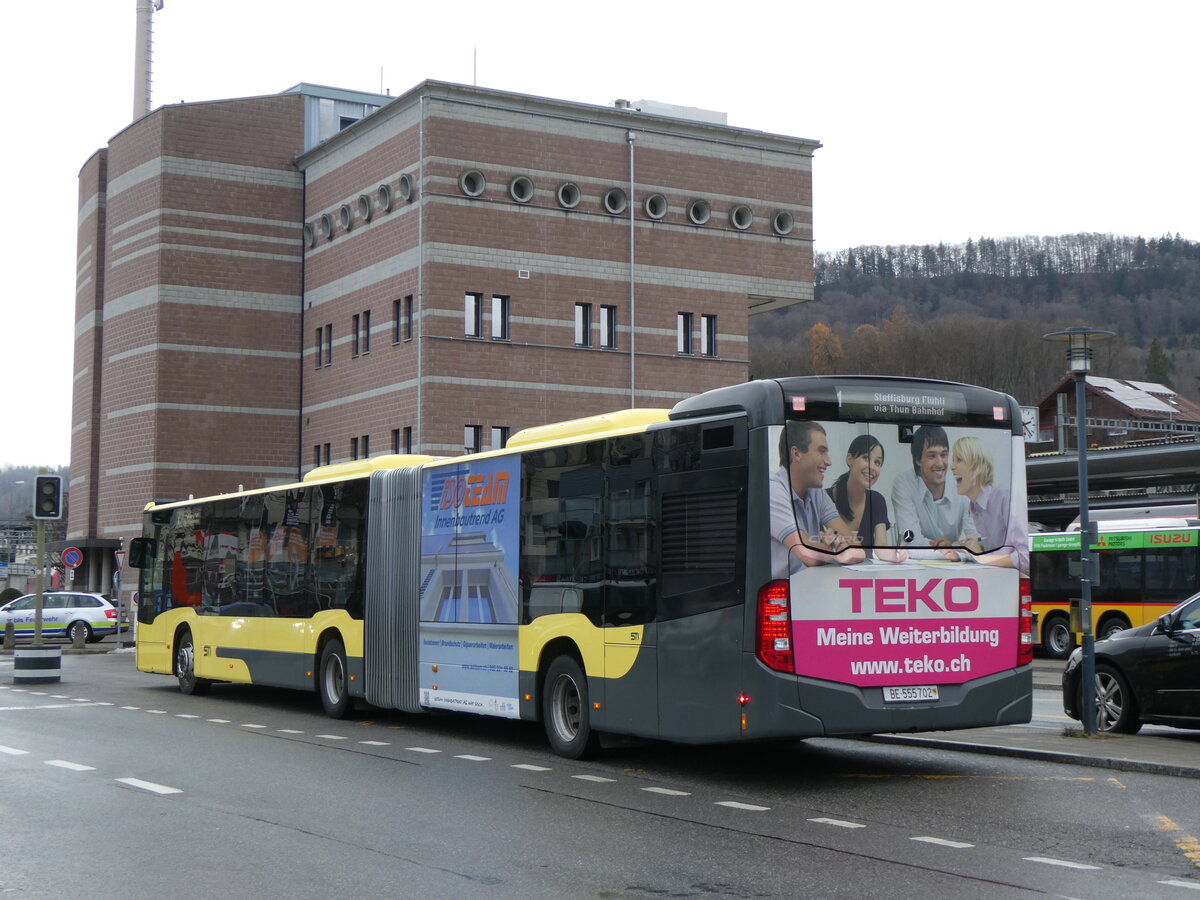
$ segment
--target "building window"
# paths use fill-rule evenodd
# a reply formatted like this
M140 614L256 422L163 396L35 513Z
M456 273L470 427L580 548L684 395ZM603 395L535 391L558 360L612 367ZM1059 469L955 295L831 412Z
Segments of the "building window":
M482 439L482 425L464 425L464 433L463 442L464 450L469 453L479 453L482 449L481 443Z
M352 357L358 357L360 354L360 316L356 314L352 316Z
M361 456L365 459L370 457L370 440L369 435L363 435L360 439L360 444Z
M689 312L679 312L677 315L677 352L680 354L692 354L692 346L693 314Z
M494 340L509 340L509 307L510 297L501 295L493 295L492 300L491 325L491 335Z
M592 303L575 303L574 337L576 346L590 346L591 340L591 325Z
M371 314L370 310L366 310L361 315L362 332L361 347L361 353L366 354L370 354L371 326Z
M491 442L490 449L495 450L503 449L507 442L509 435L509 426L491 426Z
M464 335L472 337L480 337L482 333L482 295L477 293L466 293L464 297Z
M331 365L332 361L332 323L325 325L325 365Z
M717 315L702 314L700 318L700 351L701 355L713 357L717 356Z
M352 460L358 460L359 439L353 436L350 440L350 455Z
M403 428L402 443L402 449L405 454L413 454L413 435L411 426Z
M313 448L314 453L313 462L314 467L319 467L321 464L321 444L316 444Z
M324 464L328 466L331 462L331 444L326 442L323 446Z
M315 368L320 369L323 364L323 329L318 326L315 331L315 338L316 360Z
M402 299L393 300L393 344L411 340L413 333L413 295L408 295Z
M402 451L400 449L401 433L400 429L392 429L391 434L391 453L398 454Z
M617 347L617 312L615 306L603 305L600 309L600 346L611 349Z

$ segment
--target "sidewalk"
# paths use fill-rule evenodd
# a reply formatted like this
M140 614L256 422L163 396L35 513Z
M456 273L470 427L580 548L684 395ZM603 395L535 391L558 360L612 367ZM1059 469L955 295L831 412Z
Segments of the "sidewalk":
M1170 775L1179 777L1200 778L1200 731L1180 729L1135 735L1102 734L1089 737L1084 735L1080 723L1066 723L1061 730L1019 725L903 735L894 734L869 736L864 740L881 743L899 744L1064 763L1123 771ZM1036 659L1034 665L1034 686L1036 690L1061 691L1062 661Z

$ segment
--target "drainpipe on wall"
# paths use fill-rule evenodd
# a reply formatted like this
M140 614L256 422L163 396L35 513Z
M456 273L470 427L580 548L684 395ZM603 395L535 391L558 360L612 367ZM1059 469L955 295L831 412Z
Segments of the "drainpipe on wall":
M632 129L626 131L629 153L629 211L630 215L629 232L629 277L630 361L630 408L636 408L636 314L635 291L636 276L635 263L635 206L634 151L635 133Z

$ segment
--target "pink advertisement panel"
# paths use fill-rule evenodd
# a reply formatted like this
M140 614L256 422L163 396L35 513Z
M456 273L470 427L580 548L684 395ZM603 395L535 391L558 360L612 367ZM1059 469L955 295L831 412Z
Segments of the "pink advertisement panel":
M947 684L961 683L1013 667L1016 663L1018 643L1016 608L1017 585L1015 571L963 564L941 566L909 562L902 566L863 565L812 569L794 578L792 632L797 674L864 687ZM796 592L802 583L804 594Z

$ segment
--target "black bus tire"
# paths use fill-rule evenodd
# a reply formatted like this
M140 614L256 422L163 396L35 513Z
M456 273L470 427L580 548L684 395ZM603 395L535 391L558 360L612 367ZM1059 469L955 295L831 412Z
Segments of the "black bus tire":
M1130 628L1130 623L1122 615L1111 615L1100 622L1096 635L1097 639L1106 639L1119 632Z
M339 719L344 718L350 708L351 700L348 689L347 661L344 646L340 640L335 638L330 640L323 646L320 656L317 675L317 688L325 712L330 718Z
M175 661L176 675L181 693L192 696L202 696L209 692L212 683L209 679L199 678L195 675L195 655L193 639L190 630L185 630L180 633L176 644Z
M1069 656L1075 645L1075 635L1070 629L1068 617L1060 614L1047 616L1042 628L1042 641L1045 652L1052 659L1065 659Z
M594 754L599 744L599 736L590 725L590 705L587 679L579 662L572 656L563 655L554 659L547 670L542 695L542 713L544 729L552 749L557 755L570 759L582 759Z

